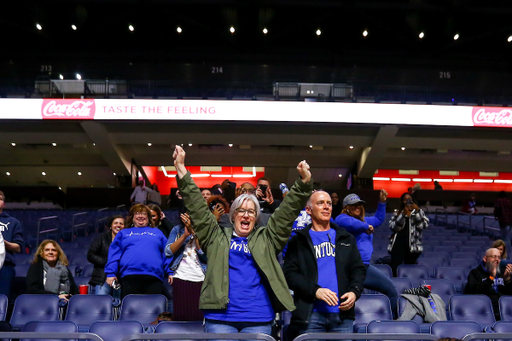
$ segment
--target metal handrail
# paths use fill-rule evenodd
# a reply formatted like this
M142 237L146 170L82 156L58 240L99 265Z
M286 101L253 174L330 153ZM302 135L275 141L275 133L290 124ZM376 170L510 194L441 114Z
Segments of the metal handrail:
M39 238L40 234L48 233L51 232L58 231L58 224L56 228L49 229L47 230L41 231L41 223L42 221L53 220L57 220L58 222L58 216L47 216L49 217L44 217L39 219L38 222L37 234L36 241L36 245L39 246Z
M0 339L69 339L79 339L99 341L104 341L99 335L92 333L72 333L50 332L0 332Z
M444 221L446 225L447 223L447 213L448 213L446 209L437 208L435 211L435 214L436 224L439 224L440 219L438 218L438 214L442 212L444 216Z
M253 340L276 341L274 338L268 335L259 333L254 334L246 333L221 334L211 333L171 333L173 334L165 333L153 333L149 335L147 334L140 333L126 336L120 341L145 340L149 339L154 340ZM430 340L438 340L436 338ZM346 335L353 335L351 334L343 334ZM333 334L336 335L341 335L339 334Z
M440 338L438 336L430 334L416 333L307 333L297 337L292 341L319 340L323 339L326 340L437 340ZM236 335L241 335L239 334L233 334Z
M96 215L95 227L95 231L99 231L100 227L100 222L106 221L108 218L108 216L98 219L98 215L99 216L101 212L104 212L110 209L107 207L99 209L98 208Z
M490 220L493 222L497 221L496 220L494 216L484 216L483 221L483 230L485 233L486 229L489 230L496 231L500 231L500 228L489 225L486 225L486 219Z
M512 333L470 333L462 338L462 340L466 341L478 339L485 339L489 340L490 339L494 340L501 339L512 339Z
M124 204L120 204L122 205L117 205L116 207L116 211L118 211L124 208L126 208L126 205Z
M75 218L79 216L86 215L88 215L88 212L81 212L73 215L72 220L72 231L71 239L72 237L72 240L75 235L75 228L78 227L86 226L87 224L87 222L79 223L80 224L75 224Z

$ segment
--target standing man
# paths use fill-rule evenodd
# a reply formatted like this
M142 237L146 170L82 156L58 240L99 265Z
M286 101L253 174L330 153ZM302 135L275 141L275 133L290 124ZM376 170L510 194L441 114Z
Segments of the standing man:
M357 247L356 239L344 229L331 222L332 203L329 193L322 191L316 191L309 200L306 207L306 211L311 217L312 223L305 228L297 231L295 236L289 242L283 268L289 288L294 291L294 302L296 306L296 310L292 312L290 331L292 339L300 332L331 332L352 333L355 316L354 311L354 304L362 293L366 270Z
M500 260L501 254L499 250L495 248L489 248L486 252L480 265L470 271L465 289L463 294L479 294L488 296L491 299L496 320L500 320L499 302L499 298L504 295L512 295L512 283L511 278L512 268L512 264L507 264L505 268L500 270Z
M3 207L5 206L5 198L4 193L0 190L0 232L3 236L5 249L5 258L3 266L0 270L0 294L5 294L9 299L11 291L11 286L15 276L15 270L14 253L18 253L21 251L23 243L22 228L20 222L3 211Z

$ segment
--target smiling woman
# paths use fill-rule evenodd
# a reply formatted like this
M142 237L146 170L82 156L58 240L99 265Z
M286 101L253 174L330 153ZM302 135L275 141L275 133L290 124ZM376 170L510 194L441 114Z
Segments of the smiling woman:
M229 215L234 227L221 227L203 199L199 190L185 166L185 151L177 145L173 157L174 157L179 189L202 248L207 254L208 266L201 292L199 307L204 312L206 333L261 333L270 334L272 323L275 317L275 313L284 310L294 310L294 305L281 268L277 260L276 254L283 249L290 236L293 222L311 194L312 184L309 166L304 160L296 167L303 180L297 180L277 211L269 218L267 226L254 228L260 211L258 200L253 194L247 193L238 196L233 203Z

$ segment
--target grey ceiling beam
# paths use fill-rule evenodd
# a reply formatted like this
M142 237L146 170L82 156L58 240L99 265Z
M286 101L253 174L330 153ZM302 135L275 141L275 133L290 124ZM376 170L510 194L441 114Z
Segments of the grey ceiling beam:
M391 125L389 126L384 126L380 128L378 133L373 142L372 146L363 149L359 162L358 173L358 178L372 178L379 165L384 158L389 147L394 145L395 136L398 131L398 126Z

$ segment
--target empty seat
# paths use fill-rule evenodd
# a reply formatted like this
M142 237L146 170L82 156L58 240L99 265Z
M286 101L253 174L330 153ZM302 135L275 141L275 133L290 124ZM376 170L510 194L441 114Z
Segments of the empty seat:
M382 272L387 276L391 278L392 277L392 270L390 266L386 264L374 264L373 266L375 267Z
M504 296L500 297L499 302L500 316L502 321L512 321L512 296Z
M91 277L94 267L94 265L90 263L88 264L87 264L83 267L82 276L87 277Z
M374 320L391 320L393 319L390 302L388 297L382 294L377 294L367 295L363 294L356 302L355 307L355 318L354 331L360 333L365 332L367 323L368 323Z
M467 280L467 273L468 273L464 267L450 266L441 266L436 268L436 278L441 279L447 279L453 282L455 286L456 292L461 293L462 291L462 285L463 281Z
M417 286L422 279L429 278L429 272L428 268L424 265L416 264L403 264L397 267L397 277L406 277L410 279L413 285L413 286Z
M475 252L452 252L451 255L452 259L473 259L475 264L477 264L480 259L480 255Z
M512 333L512 322L510 321L497 321L492 327L493 330L497 333Z
M164 321L160 322L156 328L155 332L158 333L204 333L203 321Z
M431 285L431 292L440 296L443 300L448 307L449 300L452 295L456 294L455 285L450 280L444 279L423 279L420 284L423 285Z
M412 321L382 321L373 321L368 324L366 329L368 333L398 333L396 334L405 333L420 333L420 328L418 324Z
M437 321L432 324L430 329L430 333L440 338L450 338L461 339L468 334L475 332L482 332L481 326L477 323L472 321Z
M450 320L455 321L476 321L482 328L483 331L486 327L491 326L496 322L490 298L484 295L461 295L454 295L450 298L449 303Z
M454 258L450 260L450 266L458 266L462 267L467 271L465 272L469 273L469 271L477 266L478 266L479 262L473 258Z
M399 295L403 293L406 290L410 288L412 288L412 284L409 278L403 277L393 277L391 279L395 286Z
M435 275L436 268L441 265L445 265L445 259L442 257L435 257L428 256L424 257L420 257L418 260L418 264L424 265L428 268L429 272L429 277L434 277Z
M93 323L90 327L89 332L99 335L104 341L121 341L125 337L134 334L143 333L144 329L143 325L137 321L102 321Z
M31 265L32 264L18 264L20 265L16 265L15 268L16 277L26 277L26 276Z
M7 313L8 305L8 299L6 295L0 294L0 321L5 321Z
M19 296L16 300L10 322L14 330L21 330L25 324L31 321L58 321L59 317L59 297L56 295L47 295L43 294L39 295L24 294Z
M108 295L75 295L70 298L66 314L65 320L75 322L78 326L80 332L87 332L91 324L97 321L109 321L113 320L113 316L112 297Z
M149 324L155 320L160 313L167 311L167 298L162 295L129 295L123 298L121 307L120 320L133 320L138 321L143 324Z
M63 333L74 333L78 332L78 326L74 323L70 321L33 321L25 324L25 325L22 329L23 332L35 332L42 333L46 332ZM36 340L47 341L75 341L72 339L22 339L19 341L32 341Z

